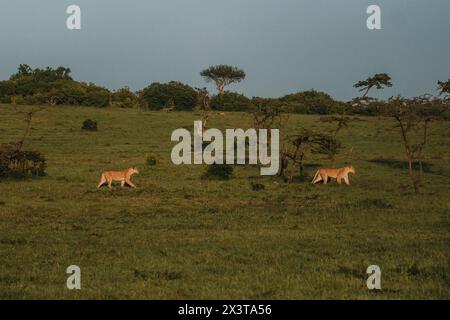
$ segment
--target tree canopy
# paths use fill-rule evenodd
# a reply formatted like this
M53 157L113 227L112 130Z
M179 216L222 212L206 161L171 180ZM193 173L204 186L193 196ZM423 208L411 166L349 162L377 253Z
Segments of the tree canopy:
M329 94L311 89L311 90L299 92L291 94L286 95L278 99L282 104L288 104L292 106L294 112L298 113L313 114L323 114L338 113L343 107L343 103L340 102L333 99Z
M217 66L212 66L202 71L200 74L205 80L207 82L214 81L219 95L224 92L225 87L233 83L237 83L246 78L246 74L243 70L236 67L225 65L215 65Z
M161 84L163 83L154 83L142 90L141 95L149 108L155 110L166 108L173 108L176 110L189 110L195 107L197 100L197 93L191 86L175 81L170 81L172 82Z
M384 73L380 73L366 79L367 80L362 80L356 83L353 87L358 88L360 92L364 92L363 97L366 97L370 90L375 87L377 89L382 89L385 87L392 87L391 77L388 74Z

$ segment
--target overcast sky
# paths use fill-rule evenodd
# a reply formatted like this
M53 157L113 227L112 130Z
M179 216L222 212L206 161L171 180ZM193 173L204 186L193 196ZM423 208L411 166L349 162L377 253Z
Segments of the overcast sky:
M450 78L450 0L183 0L0 0L0 79L7 79L20 63L26 63L33 67L60 66L71 67L74 79L95 83L112 89L127 85L136 91L155 81L162 82L177 80L196 86L205 86L199 72L205 67L215 64L229 64L239 66L248 73L245 81L229 88L250 96L279 96L289 93L313 88L327 92L337 99L349 99L358 93L352 86L357 81L375 73L388 72L393 79L394 87L383 92L382 98L397 94L412 96L428 92L436 93L436 81ZM82 14L82 30L71 30L66 29L66 7L72 4L80 5ZM381 8L382 30L369 31L366 26L368 4L378 4Z

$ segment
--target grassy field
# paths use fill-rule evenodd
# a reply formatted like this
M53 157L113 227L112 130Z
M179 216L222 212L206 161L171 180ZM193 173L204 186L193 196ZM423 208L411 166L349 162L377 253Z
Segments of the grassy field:
M343 148L334 165L354 164L358 174L350 176L351 187L339 187L335 182L326 186L300 182L287 184L275 177L260 177L258 167L236 166L234 178L228 181L208 181L201 178L206 166L176 166L171 163L171 132L176 128L192 126L199 115L195 113L156 112L107 108L53 107L35 115L26 148L41 151L47 159L47 177L21 181L12 180L0 181L0 299L226 299L450 299L450 200L450 136L449 123L435 123L432 127L426 160L429 165L421 195L414 195L406 171L401 167L405 158L399 135L390 119L362 118L355 120L342 133ZM116 185L113 190L95 188L102 170L123 169L137 164L142 173L132 179L138 187L136 191ZM19 140L26 124L11 106L0 105L0 143ZM213 117L209 126L220 128L251 127L251 117L242 113L228 113L224 116ZM382 273L382 291L369 291L366 286L366 268L373 264L380 266ZM82 274L82 290L68 290L66 268L74 264L80 266ZM330 125L317 120L319 116L293 116L291 126L320 129ZM81 131L81 123L88 118L99 121L99 132ZM313 165L330 165L329 161L319 158L309 158L308 175L313 175ZM264 184L265 190L252 191L251 182ZM147 155L157 158L156 166L146 165Z

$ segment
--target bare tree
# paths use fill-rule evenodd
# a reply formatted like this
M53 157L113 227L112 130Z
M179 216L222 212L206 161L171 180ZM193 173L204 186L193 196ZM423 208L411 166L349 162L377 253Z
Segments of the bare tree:
M211 108L210 107L210 96L208 90L205 88L196 88L197 93L201 104L200 105L201 116L202 126L202 137L206 127L207 127L208 120L210 119L212 112Z
M21 151L24 143L30 133L32 120L35 114L45 109L45 108L41 106L28 111L20 111L16 109L16 112L24 116L24 120L26 124L22 137L19 141L15 142L0 144L0 177L8 175L12 172L17 173L21 175L28 174L35 176L40 176L45 175L45 159L38 151Z
M288 138L283 145L281 156L281 166L279 174L285 181L292 182L293 180L293 176L299 166L300 176L304 175L303 174L304 166L304 161L306 154L310 147L312 135L310 132L302 128L299 133ZM289 178L287 176L287 171L290 161L292 164L292 169L291 167Z
M441 111L433 105L435 101L430 94L411 99L399 97L391 98L389 101L391 111L391 115L397 123L401 137L408 163L408 173L412 183L415 193L419 193L424 173L423 166L425 148L428 142L429 129L433 120L439 119L441 115Z
M34 115L44 110L45 108L44 106L40 106L32 109L33 110L25 111L19 110L15 107L16 112L24 116L24 120L26 124L26 125L22 138L16 143L18 151L19 149L20 151L27 137L29 136L31 128L31 125Z
M277 105L271 106L261 103L256 107L256 109L251 111L252 116L253 120L253 125L255 129L265 129L269 130L273 128L282 129L281 126L286 126L290 116L290 109L286 106L279 106Z

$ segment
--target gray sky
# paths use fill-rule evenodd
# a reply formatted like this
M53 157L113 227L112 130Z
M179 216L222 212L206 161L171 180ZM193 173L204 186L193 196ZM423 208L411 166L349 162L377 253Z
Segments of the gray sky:
M248 73L245 81L229 88L250 96L278 96L312 88L325 91L338 99L349 99L358 93L352 86L357 81L375 73L388 72L393 79L394 87L383 92L381 98L397 94L412 96L428 92L435 93L437 80L450 79L450 0L444 0L178 0L0 0L0 79L7 79L20 63L26 63L33 67L57 66L61 65L71 67L73 77L78 80L89 81L113 89L127 85L136 91L155 81L164 82L176 79L196 87L205 85L199 73L205 67L215 64L229 64L239 66ZM366 28L366 9L369 4L378 4L382 11L382 30L371 31ZM82 12L82 30L72 31L66 28L66 7L72 4L80 5Z

